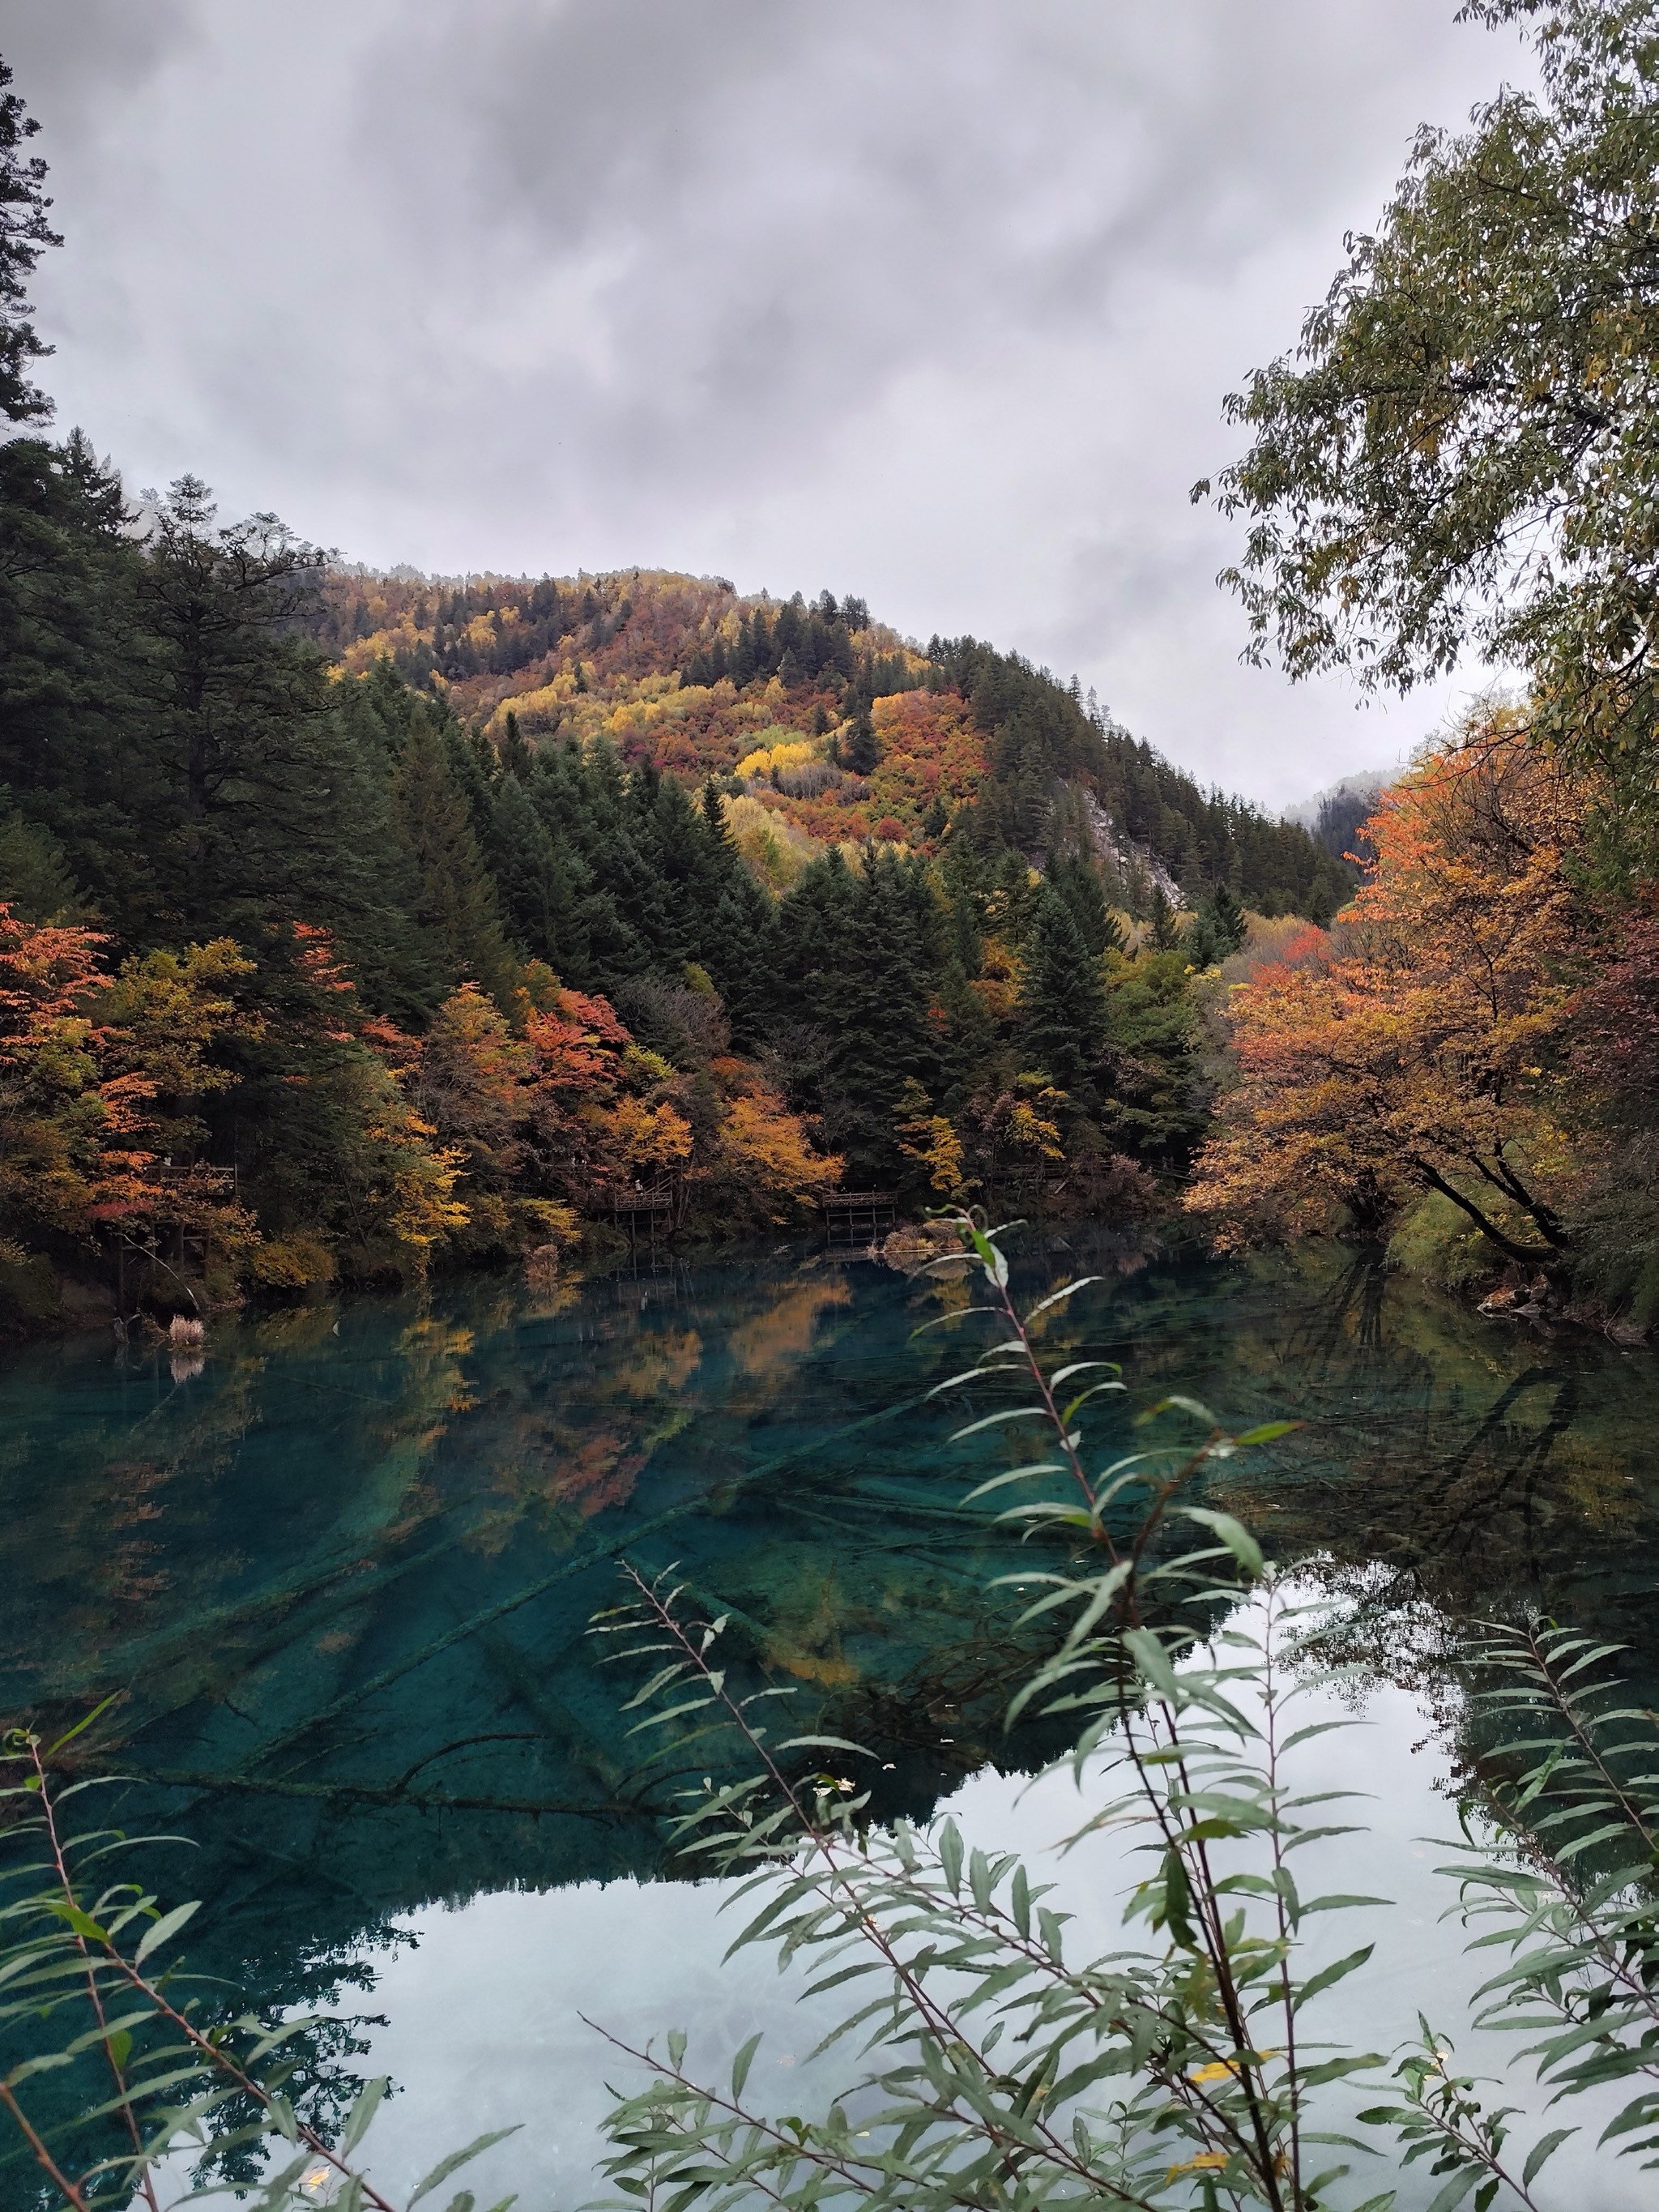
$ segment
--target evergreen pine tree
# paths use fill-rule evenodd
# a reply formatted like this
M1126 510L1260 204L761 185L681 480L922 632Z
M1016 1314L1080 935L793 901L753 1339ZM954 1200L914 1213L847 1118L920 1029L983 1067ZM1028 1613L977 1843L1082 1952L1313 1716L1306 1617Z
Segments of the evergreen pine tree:
M1155 884L1152 889L1149 931L1152 948L1159 952L1172 950L1180 941L1181 931L1176 913L1160 884Z
M828 1144L846 1155L848 1181L892 1187L910 1171L896 1136L908 1085L937 1100L945 1086L946 1064L933 1010L946 964L945 921L922 863L867 847L856 876L837 848L808 870L780 906L769 958L772 971L772 1020L817 1032L819 1042L808 1104L819 1111Z
M15 917L33 923L70 921L80 918L75 884L58 841L50 831L14 811L0 811L0 902L8 905Z
M562 841L556 839L514 773L505 772L496 788L489 851L503 915L510 929L527 953L550 964L564 981L580 988L589 981L590 952L581 895L591 879L585 866Z
M358 860L360 834L337 793L337 700L320 656L297 632L313 612L323 556L268 514L221 526L207 486L189 475L177 481L158 513L137 574L137 616L149 636L143 672L148 708L131 736L139 772L133 801L162 894L162 933L179 939L232 930L242 915L327 921L335 919L333 891Z
M516 966L506 945L494 890L473 832L466 799L452 771L447 744L425 712L412 720L393 787L393 813L397 831L411 863L416 902L411 920L431 942L448 986L473 980L507 1009L517 981Z
M881 754L869 707L861 705L853 717L849 727L841 733L840 753L844 766L854 774L862 776L872 775L878 763Z
M493 824L495 782L500 771L499 757L478 728L464 726L441 700L428 708L441 732L454 780L466 798L471 822L481 849L486 849Z
M604 768L589 762L574 744L539 751L526 793L558 851L570 851L588 886L580 895L575 921L578 944L586 948L586 975L568 977L587 988L608 989L624 978L643 973L650 963L650 953L621 910L617 895L620 832L616 823L617 793Z
M131 947L162 903L154 839L144 832L152 811L153 775L137 607L140 555L125 532L119 481L100 465L77 433L61 447L22 436L0 442L0 781L21 815L58 841L70 873L108 927Z
M1109 949L1123 950L1123 933L1108 907L1099 870L1079 854L1054 855L1048 866L1048 880L1066 903L1087 951L1097 957Z
M40 422L52 416L52 403L40 389L27 382L27 366L53 350L40 339L29 318L26 289L43 249L63 243L46 220L52 202L44 191L46 165L40 156L26 156L19 149L39 131L39 122L27 114L21 97L9 89L13 71L0 61L0 413L12 422Z
M1229 885L1224 881L1218 886L1210 904L1211 927L1220 957L1224 958L1242 948L1246 938L1248 926L1243 910Z
M1099 958L1089 952L1066 902L1049 885L1042 887L1023 950L1019 1003L1021 1051L1026 1065L1066 1092L1073 1115L1089 1113L1098 1104L1095 1079L1107 1030L1106 999Z
M1248 930L1243 909L1224 882L1211 898L1202 902L1182 943L1190 964L1198 970L1217 966L1243 945Z
M501 769L517 778L521 785L527 780L532 763L532 750L523 737L516 713L509 708L505 718L505 727L499 754Z

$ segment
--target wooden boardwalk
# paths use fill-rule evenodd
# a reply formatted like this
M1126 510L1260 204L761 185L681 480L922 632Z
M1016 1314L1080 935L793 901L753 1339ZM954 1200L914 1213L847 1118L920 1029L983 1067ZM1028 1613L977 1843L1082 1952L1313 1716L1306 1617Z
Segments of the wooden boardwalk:
M626 1225L631 1242L637 1241L641 1232L653 1243L672 1230L676 1208L676 1192L671 1184L650 1188L611 1193L610 1201L611 1215L618 1226Z
M893 1193L877 1191L837 1191L827 1194L821 1203L826 1227L832 1239L844 1235L849 1241L863 1237L872 1242L884 1230L890 1231L896 1224L896 1199Z

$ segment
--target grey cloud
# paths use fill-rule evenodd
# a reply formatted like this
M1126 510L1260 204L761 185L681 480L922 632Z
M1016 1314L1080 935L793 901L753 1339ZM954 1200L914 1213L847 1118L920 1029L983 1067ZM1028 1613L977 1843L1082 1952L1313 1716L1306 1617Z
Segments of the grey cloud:
M162 64L191 48L197 36L194 13L189 0L5 0L0 6L0 52L13 68L32 111L60 149L98 127L112 94L132 98Z
M918 358L997 354L1010 335L1109 333L1148 279L1179 266L1197 277L1224 269L1358 160L1376 163L1370 118L1403 76L1420 75L1425 30L1446 31L1440 0L1379 10L1306 0L1253 11L1219 3L1155 10L958 0L795 10L743 0L693 9L592 0L552 8L503 2L465 18L441 9L388 28L371 72L376 114L398 118L362 148L444 242L444 309L489 328L506 301L547 301L546 350L538 360L483 371L504 405L542 407L575 441L563 469L630 491L642 476L708 496L737 469L775 466L866 413ZM1396 109L1389 167L1415 114Z
M215 1L0 0L0 43L44 116L70 248L41 278L62 404L147 482L198 466L234 504L278 506L307 532L368 558L453 568L673 562L774 586L858 588L915 633L974 628L1094 681L1169 749L1273 797L1332 780L1330 702L1237 671L1237 619L1212 591L1225 532L1185 505L1186 485L1226 456L1219 397L1257 359L1285 345L1333 267L1343 228L1373 215L1419 118L1452 121L1512 63L1503 42L1451 24L1452 0L844 0L835 9L738 0L289 0L282 9L227 9Z

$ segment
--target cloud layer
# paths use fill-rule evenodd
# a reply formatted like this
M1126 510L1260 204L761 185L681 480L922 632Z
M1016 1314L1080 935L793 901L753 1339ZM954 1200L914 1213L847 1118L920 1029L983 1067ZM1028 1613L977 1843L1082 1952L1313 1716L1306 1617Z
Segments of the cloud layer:
M1243 627L1212 584L1231 535L1185 493L1229 455L1219 399L1255 363L1286 347L1335 264L1343 230L1376 216L1419 120L1453 122L1516 65L1514 48L1453 21L1443 0L843 0L835 9L738 0L292 0L273 10L188 0L3 0L0 45L40 118L67 244L35 288L63 422L81 421L138 484L197 469L234 509L264 505L355 557L453 571L666 564L732 574L744 588L856 590L912 634L972 629L1091 683L1122 717L1194 769L1275 804L1413 743L1442 702L1359 714L1342 686L1297 690L1235 665Z

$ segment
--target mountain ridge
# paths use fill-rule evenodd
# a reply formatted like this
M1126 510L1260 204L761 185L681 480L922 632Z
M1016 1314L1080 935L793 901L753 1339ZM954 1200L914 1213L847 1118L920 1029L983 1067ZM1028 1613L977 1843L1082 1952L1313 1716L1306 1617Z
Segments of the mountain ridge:
M317 638L345 675L361 675L384 658L406 682L436 694L495 746L609 740L624 763L720 787L744 856L773 890L785 890L817 852L872 841L933 855L954 827L1041 862L1051 849L1083 852L1099 864L1114 902L1135 916L1150 913L1155 894L1193 906L1223 884L1256 911L1327 919L1352 888L1352 872L1304 829L1200 782L1045 669L968 636L918 643L878 620L857 595L739 593L727 579L642 567L567 576L437 575L336 566L324 576Z

